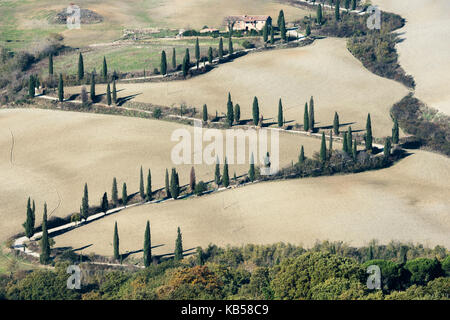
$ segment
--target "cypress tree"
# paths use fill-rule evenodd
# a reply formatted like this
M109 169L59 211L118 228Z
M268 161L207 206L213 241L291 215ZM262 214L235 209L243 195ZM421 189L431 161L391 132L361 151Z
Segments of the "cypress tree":
M335 18L338 22L340 19L340 0L336 0L335 11Z
M231 95L229 92L228 96L227 107L227 117L228 125L231 127L234 121L234 115L233 104L231 99Z
M151 263L152 259L151 246L151 238L150 227L150 223L151 222L147 221L144 238L144 246L143 251L144 265L145 267L149 267Z
M87 183L85 183L84 190L84 192L82 200L82 213L81 211L82 216L85 220L88 218L89 214L89 205L88 194L88 190Z
M308 107L308 103L305 103L304 114L304 131L309 131L309 118Z
M35 226L35 215L36 209L35 202L33 199L32 204L31 213L32 225L33 229Z
M107 87L107 104L110 106L112 103L111 92L110 88L110 84L108 82Z
M197 69L199 65L200 56L200 53L199 40L197 36L195 46L195 56L197 64Z
M396 117L394 120L394 125L392 131L392 140L393 144L398 144L399 142L399 130L398 121Z
M30 98L34 98L35 94L35 79L33 75L32 74L29 78L29 83L28 94Z
M339 129L340 125L339 120L339 116L337 112L335 112L333 124L333 130L335 135L339 135L340 131Z
M203 116L203 121L206 122L208 121L208 115L207 106L205 103L203 106L202 118Z
M229 38L228 47L228 51L229 55L232 55L234 51L233 49L233 45L231 35Z
M356 138L353 143L352 154L353 160L356 161L357 155L357 145Z
M280 10L277 21L277 25L279 29L280 28L281 30L282 20L284 20L284 11L282 10Z
M145 197L146 201L151 201L152 199L152 188L151 175L151 171L150 169L148 170L147 181L146 195Z
M169 176L168 171L166 168L165 177L165 189L167 197L167 198L171 198L170 187L169 180Z
M350 125L348 129L347 140L347 145L349 152L352 150L352 141L353 143L352 129Z
M234 118L236 123L239 124L240 122L240 105L238 104L235 105L234 114Z
M63 81L62 74L59 75L58 92L58 98L60 102L63 102L64 98L64 86Z
M140 177L139 192L141 199L145 199L145 189L144 185L143 170L142 165L140 168Z
M161 54L160 68L162 76L167 74L167 65L166 54L164 50L163 50Z
M309 111L309 130L312 132L316 131L315 130L315 124L314 107L314 102L313 97L310 98Z
M250 166L248 174L249 176L250 181L253 182L255 179L255 171L254 156L252 152L250 160Z
M263 40L265 44L268 40L268 27L267 22L266 22L263 28Z
M188 66L189 68L191 64L190 56L190 52L188 48L186 48L185 54L185 58Z
M284 16L281 21L280 31L282 40L285 41L287 40L287 36L286 31L285 21Z
M317 24L321 25L323 20L323 18L322 7L320 3L317 8L317 12L316 17Z
M48 264L50 260L50 247L48 235L47 222L47 205L48 204L44 203L44 210L42 226L42 237L40 243L41 249L40 260L41 264Z
M175 245L174 260L176 261L180 261L182 258L183 260L183 252L182 239L182 235L180 229L180 227L178 227L177 232L177 236Z
M305 160L304 149L303 145L302 144L299 157L298 162L301 166L303 164Z
M259 122L259 106L257 97L254 97L252 113L253 113L253 122L255 126L257 126Z
M114 104L117 104L117 96L116 83L114 79L113 81L113 85L112 96L112 100Z
M108 75L107 67L106 58L104 57L103 61L102 72L103 79L106 83Z
M219 47L218 51L219 57L221 60L223 57L223 38L221 37L219 41Z
M311 34L311 29L309 23L306 27L306 29L305 33L306 37L309 37Z
M119 202L118 198L118 194L117 181L115 177L113 178L112 191L112 201L114 206L117 206Z
M279 99L278 110L278 126L281 127L283 126L284 122L283 114L283 110L281 98Z
M370 113L369 113L367 118L366 127L366 133L365 140L366 150L370 152L372 149L373 148L372 143L373 138L372 137L372 130Z
M200 266L204 265L204 256L203 251L201 247L197 247L196 253L198 254L196 254L197 260L197 265Z
M172 57L172 67L175 71L177 69L176 56L176 50L177 49L173 48Z
M34 234L33 214L32 211L31 206L31 202L30 198L28 198L27 207L26 220L23 225L23 226L25 230L25 234L27 238L31 238Z
M178 175L175 169L176 168L172 168L171 176L170 191L172 198L176 200L178 198L180 190L179 189L178 179Z
M333 134L331 129L329 135L330 135L329 146L329 158L331 158L333 150Z
M123 183L122 192L122 202L123 206L126 206L128 202L127 186L125 182Z
M103 195L101 203L101 208L102 212L106 213L109 209L109 205L106 191Z
M90 92L90 98L92 102L94 102L96 101L95 84L95 76L94 71L91 75Z
M220 168L220 164L218 156L216 159L215 172L215 180L214 180L216 185L219 186L220 186L221 181Z
M391 152L391 140L389 137L385 139L384 150L384 157L387 158L390 156Z
M53 69L53 54L50 54L49 57L49 75L52 76L54 72Z
M188 75L189 71L189 64L187 59L186 56L185 56L182 63L182 68L183 76L186 77Z
M345 153L349 153L348 145L347 132L344 132L343 143L343 150Z
M194 192L196 184L196 179L195 170L193 166L191 169L190 176L190 180L189 184L191 192Z
M274 44L275 40L274 35L274 29L275 28L271 27L270 36L270 43L273 44Z
M321 162L325 162L327 157L327 153L326 146L325 135L323 131L322 134L321 147L319 157Z
M208 52L208 60L209 64L212 64L213 62L213 52L212 47L209 47Z
M357 2L356 0L352 0L352 10L356 10Z
M228 166L227 159L225 156L225 159L223 171L223 175L222 182L224 187L227 188L229 185L229 179Z
M350 0L345 0L345 1L344 5L347 10L349 10L350 6Z
M119 238L118 231L117 222L115 222L114 231L113 243L114 251L114 259L118 260L120 259L119 246Z
M82 54L80 51L79 55L78 64L78 81L81 81L84 77L84 63Z

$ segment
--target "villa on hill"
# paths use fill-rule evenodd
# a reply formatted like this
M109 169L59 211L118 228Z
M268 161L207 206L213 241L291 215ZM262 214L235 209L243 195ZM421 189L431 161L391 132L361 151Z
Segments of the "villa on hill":
M226 26L226 31L229 31L230 25L233 30L240 31L248 31L255 30L259 31L263 29L265 24L271 25L273 19L269 16L263 15L258 16L243 15L239 16L229 16L224 19L224 22Z

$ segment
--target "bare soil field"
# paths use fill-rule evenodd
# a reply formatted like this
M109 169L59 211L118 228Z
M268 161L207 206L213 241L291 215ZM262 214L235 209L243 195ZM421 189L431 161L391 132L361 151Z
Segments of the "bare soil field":
M220 113L226 113L227 94L231 92L233 102L241 104L241 119L251 119L253 97L258 96L261 114L267 119L276 119L278 110L278 99L282 97L284 108L284 116L290 124L303 123L304 105L313 95L315 100L315 115L318 128L332 125L335 110L339 113L341 123L350 123L355 131L365 129L367 114L371 113L374 134L379 137L391 135L392 123L389 113L391 106L403 98L409 91L397 82L376 76L366 69L346 50L346 40L330 38L317 41L310 46L299 48L269 51L247 55L230 63L224 64L204 75L187 80L158 83L118 84L118 89L122 90L118 96L138 95L133 100L169 106L183 103L200 109L206 102L209 114L214 114L216 110ZM66 88L69 93L79 93L80 87ZM98 93L105 93L105 86L98 86Z
M77 248L92 245L82 253L91 252L111 256L113 251L112 244L114 221L118 223L121 253L142 249L146 220L151 221L153 254L167 254L173 252L176 235L176 228L180 226L183 236L184 250L213 243L218 245L265 244L275 243L280 241L310 246L317 240L344 241L355 246L367 244L371 239L378 239L382 244L394 240L422 243L427 246L442 245L450 248L450 202L448 195L450 188L450 159L439 155L415 150L412 155L397 165L388 169L352 175L301 179L257 184L198 198L133 208L56 237L56 246L70 246Z
M24 230L21 225L24 221L26 213L26 201L29 196L36 200L37 212L37 224L40 224L44 200L48 203L49 216L64 216L79 211L84 183L88 182L90 205L99 205L101 197L105 191L110 195L113 177L117 177L120 196L123 182L127 183L128 194L138 191L140 166L143 165L145 178L148 167L152 170L153 190L164 187L165 169L175 167L179 173L181 186L188 183L191 165L175 166L170 159L173 147L178 143L170 141L173 130L185 128L192 133L192 127L170 122L113 116L33 109L9 109L0 111L0 202L4 204L0 211L0 241L4 241L7 237ZM280 134L280 165L287 165L298 158L300 146L304 144L306 156L310 156L320 148L320 140L292 134ZM197 180L211 181L214 177L214 165L206 165L195 165ZM248 171L248 165L229 165L230 179L235 171L238 176ZM340 148L339 144L335 143L335 148ZM205 147L210 143L204 142Z
M375 3L379 4L382 9L399 14L407 20L406 26L400 30L401 38L405 40L397 45L400 63L405 70L415 78L416 84L416 91L415 96L430 106L450 115L450 92L447 87L450 82L450 60L448 57L450 50L450 5L449 0L405 0L401 1L381 0L376 0Z

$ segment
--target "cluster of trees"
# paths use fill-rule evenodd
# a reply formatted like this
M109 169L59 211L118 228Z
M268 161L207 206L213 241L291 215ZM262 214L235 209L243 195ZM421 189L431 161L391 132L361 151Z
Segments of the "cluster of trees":
M420 245L415 246L398 243L379 245L372 243L367 247L354 248L340 242L321 242L309 249L282 243L267 245L247 245L240 247L221 248L211 244L205 248L197 248L196 254L182 259L182 251L176 251L173 257L150 260L152 251L144 250L143 260L147 259L146 269L136 271L106 271L100 267L89 265L89 273L83 276L82 290L70 290L66 288L67 276L66 269L69 263L59 262L54 270L32 271L28 275L9 278L0 276L0 298L13 299L137 299L141 300L160 299L273 299L362 300L449 299L450 291L450 253L442 247L427 249ZM367 267L376 264L381 270L381 289L370 290L367 286ZM150 233L150 225L147 221L143 248L151 248ZM181 234L179 229L175 248L182 247Z

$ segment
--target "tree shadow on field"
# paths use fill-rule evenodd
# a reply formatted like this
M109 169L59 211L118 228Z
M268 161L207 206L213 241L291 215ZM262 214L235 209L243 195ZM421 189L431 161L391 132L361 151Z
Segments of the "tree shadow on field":
M122 254L121 255L122 260L124 260L130 256L135 254L142 253L143 251L143 249L137 249L139 250L131 251L127 252ZM164 244L159 244L161 245L156 245L151 247L151 249L153 249L164 246Z
M175 253L173 252L171 253L164 254L158 255L154 255L154 258L160 261L160 260L165 258L169 260L172 259L174 259L175 255ZM194 250L197 248L191 248L189 249L183 250L183 257L185 257L190 256L195 254Z
M317 129L323 129L321 130L329 129L333 129L333 124L329 125L317 126L314 127ZM349 126L354 124L357 122L350 122L346 123L343 123L339 124L339 128L346 126ZM357 132L353 130L352 130L352 132ZM318 122L314 123L317 124L318 124Z
M136 93L138 94L133 94L128 96L122 97L117 99L117 106L121 106L128 101L129 101L136 97L137 96L143 94L141 93Z

